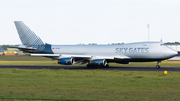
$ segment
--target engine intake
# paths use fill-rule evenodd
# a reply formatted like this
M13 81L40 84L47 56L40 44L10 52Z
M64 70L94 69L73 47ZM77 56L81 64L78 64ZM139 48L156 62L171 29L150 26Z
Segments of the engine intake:
M60 58L62 59L58 60L58 64L68 65L72 65L74 62L73 58Z
M91 65L104 66L106 66L107 62L105 59L95 59L97 60L93 60L90 62L90 66Z

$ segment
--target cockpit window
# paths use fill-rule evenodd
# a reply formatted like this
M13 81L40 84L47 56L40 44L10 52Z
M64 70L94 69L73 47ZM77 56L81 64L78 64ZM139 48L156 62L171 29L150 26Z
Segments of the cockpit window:
M166 46L165 42L164 44L159 44L162 46Z

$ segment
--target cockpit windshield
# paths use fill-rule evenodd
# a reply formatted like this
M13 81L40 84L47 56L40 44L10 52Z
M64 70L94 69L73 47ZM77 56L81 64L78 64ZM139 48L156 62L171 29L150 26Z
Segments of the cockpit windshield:
M166 44L164 43L162 44L159 45L161 46L166 46Z

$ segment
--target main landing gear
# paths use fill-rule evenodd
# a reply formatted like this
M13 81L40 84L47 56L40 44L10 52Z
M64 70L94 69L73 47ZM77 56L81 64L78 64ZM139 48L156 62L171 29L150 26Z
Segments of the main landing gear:
M157 61L156 69L159 69L160 67L160 62L162 61Z
M105 67L109 67L109 65L107 64L104 66L97 65L93 65L87 64L86 67L89 68L97 68L101 67L99 68L103 67L101 68Z

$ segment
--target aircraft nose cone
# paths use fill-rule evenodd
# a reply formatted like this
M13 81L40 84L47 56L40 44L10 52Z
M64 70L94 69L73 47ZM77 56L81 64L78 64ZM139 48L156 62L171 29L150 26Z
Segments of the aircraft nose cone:
M178 52L174 50L171 50L168 52L170 57L173 57L177 55L178 53Z
M173 51L171 54L174 56L178 55L178 52L177 51Z

